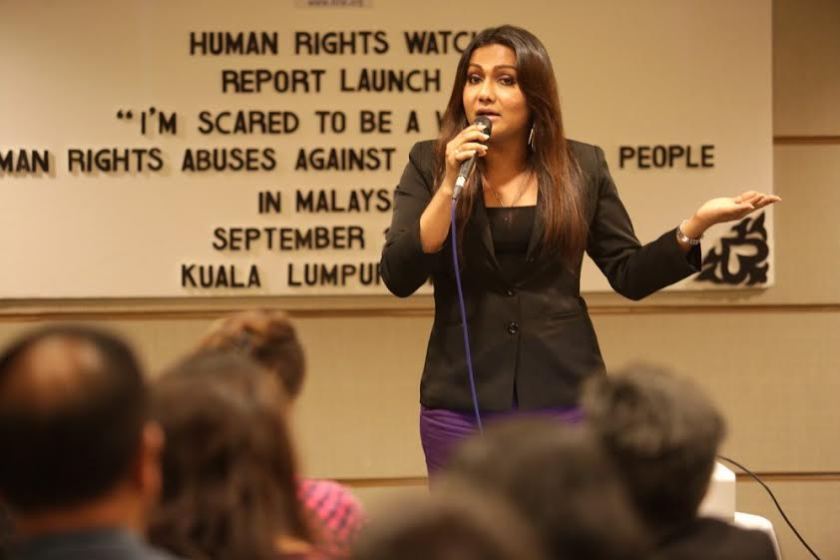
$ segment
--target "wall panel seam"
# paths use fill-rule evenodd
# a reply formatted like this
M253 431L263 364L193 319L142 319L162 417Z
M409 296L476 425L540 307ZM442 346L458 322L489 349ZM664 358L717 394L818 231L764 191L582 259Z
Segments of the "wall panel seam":
M424 486L428 485L428 479L424 477L372 477L368 478L334 478L338 482L352 488L386 487L390 488ZM840 471L824 471L802 472L794 471L788 472L780 471L755 472L764 482L840 482ZM750 476L744 473L736 473L736 482L755 482Z
M779 135L774 137L773 141L774 145L840 145L840 136L830 135Z
M0 310L0 323L31 322L58 320L166 320L213 319L239 310L256 307L251 305L232 307L183 309L96 309ZM591 315L611 316L632 315L730 314L805 313L840 313L840 303L819 304L736 304L732 305L710 304L690 304L630 306L612 305L593 305L588 307ZM275 308L284 308L292 317L317 319L340 318L429 318L433 316L432 306L407 308L387 307L378 307L351 309L340 307L307 308L298 309L274 305Z

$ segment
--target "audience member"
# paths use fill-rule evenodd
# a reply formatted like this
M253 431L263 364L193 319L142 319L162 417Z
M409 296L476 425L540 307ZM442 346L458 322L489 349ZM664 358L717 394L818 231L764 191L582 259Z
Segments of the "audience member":
M534 534L506 504L492 497L458 491L443 496L438 494L398 502L380 513L362 533L354 548L353 560L544 560Z
M15 532L12 557L23 560L57 558L65 560L162 559L170 557L149 547L142 539L148 512L160 492L160 457L163 440L159 427L147 420L147 390L138 364L130 349L114 336L86 327L55 326L36 330L11 345L0 357L0 495L13 514Z
M9 548L11 544L12 532L13 531L11 519L6 508L0 503L0 560L9 560Z
M456 451L436 490L446 492L453 486L468 485L483 493L492 493L508 501L538 534L548 557L554 560L578 559L597 560L634 560L643 558L648 549L646 536L626 497L624 489L610 462L588 430L581 426L570 426L545 418L525 418L505 421L490 427L485 434L470 439Z
M246 356L228 352L204 352L189 358L158 379L153 392L153 413L164 429L168 443L163 458L164 483L161 504L152 520L149 533L152 543L194 560L235 559L261 560L321 557L312 545L310 531L297 497L296 468L289 437L281 410L283 395L274 377Z
M300 394L304 383L306 368L305 354L293 324L284 312L270 310L250 310L235 314L215 324L200 346L205 349L234 350L248 355L277 376L289 398L287 408L291 409L295 400ZM298 493L310 518L314 520L316 536L324 547L336 554L347 554L351 544L365 520L363 509L351 492L336 482L324 479L300 478L298 482Z
M637 366L612 376L595 378L584 388L583 405L589 423L600 436L626 482L630 494L641 516L656 539L658 559L751 560L772 560L776 558L773 546L768 536L759 531L741 529L718 519L698 517L698 508L709 486L717 452L725 433L724 420L710 400L693 383L648 366Z

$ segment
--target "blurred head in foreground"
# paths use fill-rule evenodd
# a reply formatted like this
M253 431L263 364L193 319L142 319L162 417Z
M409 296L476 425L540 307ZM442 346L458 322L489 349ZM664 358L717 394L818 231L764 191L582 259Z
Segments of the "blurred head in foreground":
M589 422L614 460L642 517L656 534L660 534L693 519L708 488L713 470L716 454L725 433L724 420L714 405L697 386L688 380L676 377L662 370L647 366L635 366L612 375L593 378L584 388L583 406Z
M291 319L282 310L257 309L238 312L214 323L200 344L202 350L229 351L250 357L276 378L287 397L284 409L287 424L293 422L292 405L301 393L306 375L306 363L304 350ZM347 554L351 545L366 521L366 516L361 504L348 489L333 481L302 476L299 480L299 495L308 518L312 521L315 538L321 548L343 555Z
M160 454L163 443L160 429L148 420L147 390L138 361L127 344L112 334L83 326L51 326L32 331L10 345L0 356L0 497L14 514L16 529L23 536L82 529L90 526L123 528L142 532L147 513L160 490Z
M550 419L531 418L510 420L492 427L483 435L467 441L455 454L440 484L442 492L453 486L469 486L482 492L491 493L507 501L537 533L547 555L552 559L629 560L643 558L648 549L648 541L625 494L624 488L610 461L589 431L581 426L569 426Z
M149 536L151 541L184 557L193 559L246 558L257 560L277 558L285 543L294 542L305 545L311 538L297 499L295 459L281 411L284 395L275 378L247 357L227 352L207 352L190 357L162 376L155 385L153 395L153 413L164 429L168 442L163 460L164 484L161 505L151 524Z
M437 494L399 501L379 513L365 530L354 548L352 560L544 560L534 534L507 505L491 496L481 496L476 493L460 489L443 495Z
M289 399L294 401L300 394L304 383L306 366L304 351L292 322L284 312L275 310L255 309L236 313L214 323L208 333L200 343L200 348L206 350L236 351L250 357L269 371L276 375Z

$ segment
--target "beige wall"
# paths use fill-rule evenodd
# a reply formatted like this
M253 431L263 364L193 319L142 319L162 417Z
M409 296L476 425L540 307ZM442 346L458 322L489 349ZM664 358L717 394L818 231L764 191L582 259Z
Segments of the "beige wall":
M731 429L725 452L759 472L769 473L772 487L803 534L824 558L840 557L840 540L836 528L840 512L840 451L836 436L840 418L836 401L840 388L840 233L837 217L840 200L840 75L836 70L840 52L840 3L830 0L775 0L774 5L774 62L775 190L785 199L776 212L777 286L759 293L661 294L635 305L609 294L589 298L607 363L615 367L640 359L661 362L695 378L707 388L726 413ZM402 300L370 297L366 311L341 299L300 299L291 303L310 356L311 372L296 423L307 471L348 480L369 505L398 493L422 491L423 464L417 433L417 386L431 314L429 298ZM212 319L234 306L270 304L271 300L203 301L0 302L0 344L36 320L85 320L120 329L135 342L153 372L186 349ZM774 521L785 560L808 558L755 482L743 480L738 485L738 510L764 515Z

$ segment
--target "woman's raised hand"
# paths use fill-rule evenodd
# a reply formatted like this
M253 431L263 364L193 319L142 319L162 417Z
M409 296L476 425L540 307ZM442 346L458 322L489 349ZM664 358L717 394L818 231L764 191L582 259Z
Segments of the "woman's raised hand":
M484 126L480 124L474 124L467 127L447 143L445 156L446 164L445 182L453 184L458 174L461 164L475 155L482 157L486 155L488 147L485 143L490 137L483 132Z
M698 238L707 229L715 224L742 219L750 213L754 211L780 201L781 198L775 195L752 191L747 191L733 197L721 197L708 200L697 210L694 216L683 224L683 233L692 238Z

